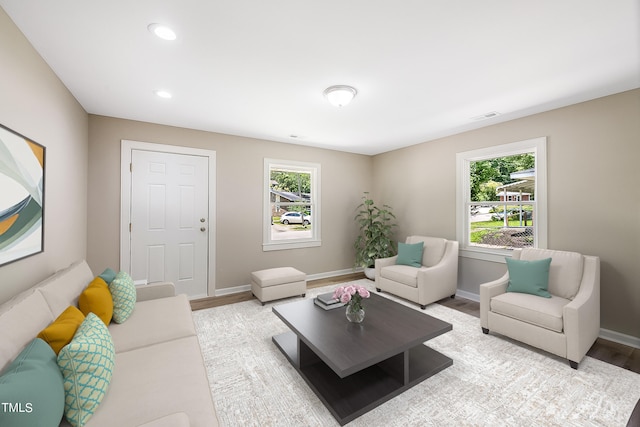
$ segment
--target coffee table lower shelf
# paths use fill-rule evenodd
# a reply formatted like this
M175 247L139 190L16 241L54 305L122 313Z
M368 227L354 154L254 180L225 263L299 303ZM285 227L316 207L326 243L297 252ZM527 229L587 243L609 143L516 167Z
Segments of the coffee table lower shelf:
M273 341L340 424L343 425L362 415L453 364L452 359L422 344L376 364L342 378L309 349L304 342L299 339L294 332L288 332L272 337Z

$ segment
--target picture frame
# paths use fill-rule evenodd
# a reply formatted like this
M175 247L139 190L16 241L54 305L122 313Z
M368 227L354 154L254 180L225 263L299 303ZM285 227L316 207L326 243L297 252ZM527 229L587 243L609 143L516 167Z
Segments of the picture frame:
M44 227L46 147L5 126L0 123L0 266L8 264L33 255L44 252Z

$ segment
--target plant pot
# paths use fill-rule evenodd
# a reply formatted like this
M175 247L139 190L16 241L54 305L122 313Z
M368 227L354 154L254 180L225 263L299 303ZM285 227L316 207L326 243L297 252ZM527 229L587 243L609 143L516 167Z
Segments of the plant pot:
M368 267L364 268L364 273L367 278L371 280L375 280L375 268L371 267Z

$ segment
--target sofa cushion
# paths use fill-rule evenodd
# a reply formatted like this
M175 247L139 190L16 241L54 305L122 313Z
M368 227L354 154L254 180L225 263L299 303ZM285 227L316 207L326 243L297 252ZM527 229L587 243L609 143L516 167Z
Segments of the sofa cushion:
M417 276L420 269L414 267L403 265L391 265L382 268L380 274L384 278L397 282L401 283L405 285L417 288Z
M446 247L446 239L426 236L408 236L405 242L411 244L413 243L424 242L424 248L423 252L422 265L428 267L432 267L439 263L444 255Z
M410 244L399 242L398 245L398 255L396 259L396 264L401 265L406 265L418 268L422 266L421 262L423 256L424 242L420 242L412 244Z
M145 423L137 427L190 427L189 419L187 415L183 412L179 412L165 416L155 420Z
M78 329L72 341L60 351L57 361L64 378L65 401L64 414L70 424L75 427L84 426L100 404L106 393L112 378L115 356L113 343L107 327L95 313L89 313Z
M136 302L136 289L132 278L125 272L120 271L115 277L108 286L110 292L113 300L113 320L117 323L122 323L126 321L134 310Z
M84 314L75 306L70 306L62 313L48 326L38 334L38 338L40 338L49 344L57 356L59 354L60 350L71 341L80 325L81 325L85 318Z
M113 299L106 283L101 277L96 277L84 290L80 295L78 301L78 307L86 317L91 312L95 314L103 321L106 326L110 324L113 314Z
M0 329L1 333L0 342L0 371L6 367L25 347L39 332L53 321L55 317L51 312L45 299L40 293L30 290L26 293L20 294L4 304L0 316Z
M563 307L571 301L560 297L554 296L550 298L541 298L537 296L523 293L505 293L492 298L490 304L490 310L495 313L500 314L557 332L563 332Z
M37 338L32 340L0 376L0 401L4 404L21 405L14 411L0 410L0 426L27 427L53 425L58 425L63 416L64 400L63 378L56 363L56 356L50 346L41 339Z
M506 292L514 292L525 293L547 298L552 297L548 291L549 269L551 258L530 261L526 260L521 260L506 258L506 262L509 275L509 280Z
M116 359L113 377L108 396L89 421L87 427L135 426L178 412L187 413L191 427L213 427L218 425L206 371L200 350L197 336L191 336L116 354ZM131 319L121 326L130 324Z
M78 306L78 298L81 293L91 281L93 279L93 275L86 261L82 260L77 262L66 268L56 273L44 281L37 285L39 292L41 292L49 306L54 318L64 311L70 305Z
M572 300L578 292L582 278L584 261L583 255L579 253L573 252L559 251L543 249L527 248L522 250L520 259L525 260L538 260L546 258L552 258L549 275L548 291L553 295Z
M124 324L112 323L109 327L117 353L143 347L157 343L183 337L196 335L189 302L186 295L182 294L177 296L138 302L132 314Z

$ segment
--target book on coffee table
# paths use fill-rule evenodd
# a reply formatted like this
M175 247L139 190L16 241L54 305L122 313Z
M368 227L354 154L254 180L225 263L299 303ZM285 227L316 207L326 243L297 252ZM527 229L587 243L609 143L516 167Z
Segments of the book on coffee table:
M338 299L333 297L333 291L329 293L321 294L317 296L317 299L321 302L327 305L331 305L339 302L339 300Z
M338 299L333 298L333 293L322 294L317 296L314 300L314 304L319 307L325 310L335 309L336 308L342 307L346 304L340 302Z

